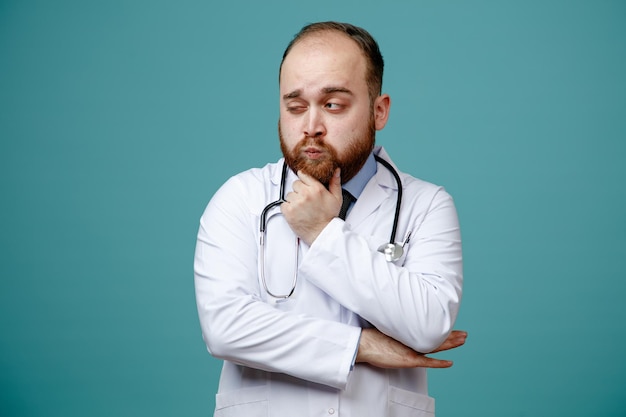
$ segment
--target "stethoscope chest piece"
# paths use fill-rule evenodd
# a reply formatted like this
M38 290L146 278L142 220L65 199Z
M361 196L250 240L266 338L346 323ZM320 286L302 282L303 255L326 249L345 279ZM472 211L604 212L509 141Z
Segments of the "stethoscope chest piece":
M383 253L387 262L392 262L397 260L401 258L404 252L403 246L397 243L388 243L381 245L378 249L379 252Z
M387 243L382 245L378 248L378 252L383 253L387 262L391 262L395 261L399 259L403 256L404 252L404 246L409 242L411 235L411 231L409 231L406 236L404 240L401 244L399 243Z

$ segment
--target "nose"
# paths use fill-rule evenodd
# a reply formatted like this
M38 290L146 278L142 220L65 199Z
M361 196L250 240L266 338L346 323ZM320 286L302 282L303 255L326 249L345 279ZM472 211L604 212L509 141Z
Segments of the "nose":
M321 137L325 136L326 132L325 124L323 118L323 116L320 111L312 107L308 112L308 116L306 119L303 133L308 137Z

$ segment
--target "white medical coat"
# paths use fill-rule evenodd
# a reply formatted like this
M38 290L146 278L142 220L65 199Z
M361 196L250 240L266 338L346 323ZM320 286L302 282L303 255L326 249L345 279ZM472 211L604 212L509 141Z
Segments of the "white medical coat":
M259 169L251 169L229 179L214 195L201 218L194 264L197 304L203 337L211 354L224 360L216 401L215 416L265 417L325 416L382 417L434 415L434 401L427 393L426 372L424 368L387 370L359 363L352 368L362 327L372 326L420 352L428 352L439 346L451 331L459 308L462 284L462 257L458 219L452 199L442 188L401 173L403 196L396 240L401 241L408 231L413 231L403 257L390 264L376 248L389 241L396 206L397 184L391 173L380 165L344 221L336 217L331 221L310 247L302 242L298 248L297 285L293 296L285 301L277 301L265 292L260 276L259 222L262 209L279 197L282 160ZM288 293L293 279L297 239L277 207L271 211L267 228L265 276L272 293ZM290 170L286 183L287 193L296 177ZM374 152L389 161L384 149L377 147Z

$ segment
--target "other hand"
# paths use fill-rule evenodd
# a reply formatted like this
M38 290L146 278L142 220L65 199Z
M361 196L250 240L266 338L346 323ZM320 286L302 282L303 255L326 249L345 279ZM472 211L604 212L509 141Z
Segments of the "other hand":
M364 362L382 368L412 368L416 367L439 368L446 368L452 366L453 362L429 357L412 349L392 338L386 335L374 328L362 329L361 338L357 354L356 362ZM452 349L460 346L464 344L468 333L461 331L453 331L443 343L434 352Z

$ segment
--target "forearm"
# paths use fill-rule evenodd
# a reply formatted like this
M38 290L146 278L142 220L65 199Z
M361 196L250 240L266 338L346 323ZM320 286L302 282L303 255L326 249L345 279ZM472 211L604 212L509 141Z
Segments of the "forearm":
M296 315L277 310L264 303L250 299L229 300L224 304L210 306L202 302L203 297L199 294L198 309L204 339L211 354L215 357L250 367L267 371L287 374L306 380L338 388L344 388L347 381L359 338L360 328L315 318Z
M217 221L217 215L202 223L198 236L194 266L197 306L204 339L211 354L216 357L254 368L287 374L310 381L338 388L345 387L358 342L360 328L301 314L282 311L262 301L257 277L256 248L244 246L252 239L245 239L235 230L221 230L225 222ZM249 255L244 257L233 249L237 247Z
M339 220L332 222L320 235L309 251L301 267L301 273L311 282L330 295L348 309L360 315L378 329L418 351L427 352L439 346L453 328L461 297L462 269L460 238L455 209L442 203L443 210L430 216L414 233L402 266L387 262L382 254L376 251L379 242L372 242L356 233L347 230Z

